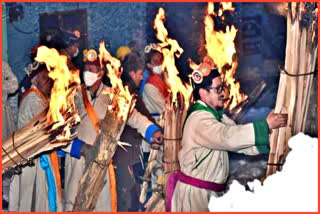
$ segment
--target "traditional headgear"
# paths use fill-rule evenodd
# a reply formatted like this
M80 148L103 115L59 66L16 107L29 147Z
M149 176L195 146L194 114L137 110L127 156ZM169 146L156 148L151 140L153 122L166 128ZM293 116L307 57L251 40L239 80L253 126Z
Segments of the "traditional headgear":
M100 63L99 58L97 53L94 49L90 49L90 50L85 49L83 52L83 58L84 56L83 62L84 60L85 64L90 64L100 67Z
M205 62L203 62L199 65L197 69L195 69L192 73L192 79L194 83L199 85L200 84L202 83L204 79L210 79L210 81L214 78L220 76L218 69L213 67L214 65L214 63L212 59L208 56L207 56L202 60Z
M31 63L27 65L24 69L25 72L30 79L31 79L36 76L39 72L40 71L44 68L45 68L45 66L44 64L40 65L40 63L36 61L35 60L37 53L38 48L43 45L37 45L30 51Z
M117 49L116 53L116 57L119 59L121 58L119 57L124 57L128 54L131 53L131 49L127 46L121 46Z

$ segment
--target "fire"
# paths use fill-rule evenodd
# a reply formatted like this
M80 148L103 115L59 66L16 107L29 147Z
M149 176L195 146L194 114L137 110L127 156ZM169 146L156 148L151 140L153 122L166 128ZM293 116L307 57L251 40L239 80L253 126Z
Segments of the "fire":
M47 124L55 123L52 129L54 129L66 123L64 116L63 118L63 113L68 112L75 109L74 100L74 96L76 91L74 88L70 88L71 84L75 84L80 85L79 70L69 71L67 64L67 56L60 55L56 49L50 49L45 46L38 47L37 56L35 60L41 63L45 63L49 72L49 76L54 82L53 87L51 90L51 94L49 106L49 110L47 114ZM69 124L65 128L65 136L59 136L60 139L68 139L71 134ZM80 118L78 114L74 114L76 115L72 115L76 121L80 121Z
M234 9L231 2L226 3L222 3L217 15L214 11L214 6L212 2L208 2L207 14L204 19L205 27L205 35L207 55L212 58L220 73L223 79L226 83L230 90L230 102L225 105L230 107L228 108L231 110L246 99L248 99L246 95L240 93L240 83L236 82L234 77L237 67L238 63L232 58L236 52L234 41L237 33L237 30L234 25L230 26L226 26L226 31L214 31L214 22L212 16L218 17L223 19L224 21L223 12L227 10L234 11ZM227 69L226 69L225 65L229 65Z
M184 98L186 107L187 109L189 104L192 91L192 87L188 84L184 84L178 76L179 72L175 65L175 56L180 57L183 52L183 50L179 45L177 41L168 37L168 32L164 25L165 16L165 12L163 8L159 8L159 10L154 21L154 28L156 31L156 38L162 42L158 43L156 49L161 52L164 56L164 60L162 66L163 70L167 71L167 81L171 91L172 97L171 104L177 104L177 99L178 93L181 93Z
M111 93L107 92L103 92L110 94L110 96L117 94L117 102L113 103L109 110L114 110L118 112L117 116L123 120L124 121L126 121L128 116L128 112L132 111L134 107L135 106L131 104L134 97L134 95L131 95L127 86L124 87L121 78L120 79L121 74L119 71L121 65L120 61L116 58L112 57L110 53L106 50L104 41L102 41L99 45L99 54L100 64L102 68L103 66L103 62L111 62L107 64L106 63L107 72L108 70L107 75L110 79L112 87L112 91ZM112 96L111 99L113 99Z

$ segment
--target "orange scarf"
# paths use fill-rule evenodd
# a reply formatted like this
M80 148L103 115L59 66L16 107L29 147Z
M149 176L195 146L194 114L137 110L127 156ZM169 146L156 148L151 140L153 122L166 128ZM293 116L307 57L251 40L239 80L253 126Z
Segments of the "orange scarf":
M148 79L147 82L148 83L152 84L153 85L157 88L158 88L158 89L165 99L169 96L169 90L168 92L169 87L168 86L165 82L159 75L151 74Z

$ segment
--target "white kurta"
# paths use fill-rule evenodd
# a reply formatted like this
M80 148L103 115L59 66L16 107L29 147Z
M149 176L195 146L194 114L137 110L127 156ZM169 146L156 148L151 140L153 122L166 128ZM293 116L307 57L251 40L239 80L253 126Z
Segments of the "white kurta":
M9 94L13 94L18 88L19 87L18 82L16 77L13 73L9 65L4 61L2 61L2 140L3 140L10 136L15 130L16 129L14 117L9 103L7 99Z
M231 151L251 155L256 155L260 153L255 145L255 137L254 128L252 123L244 125L237 125L229 118L224 114L220 123L211 113L205 111L194 111L187 119L183 133L182 148L179 153L179 159L181 171L187 175L200 179L221 184L226 182L229 174L229 161L227 151ZM209 200L212 195L217 197L223 194L208 190L202 189L178 182L173 195L172 204L172 211L180 212L184 211L207 212Z
M65 196L65 204L64 211L71 211L73 207L79 186L79 182L83 174L85 167L85 160L83 156L79 159L72 157L68 154L67 154L65 162L65 188L64 192ZM77 129L78 135L78 139L90 145L94 145L96 140L98 136L95 130L86 113L82 98L81 91L76 99L76 105L81 116L81 122ZM97 92L96 100L92 100L89 91L87 91L88 98L91 102L93 107L98 115L99 119L103 119L106 113L110 100L109 95L101 92L108 87L102 84L101 84ZM105 180L105 185L102 190L99 197L94 211L109 212L111 211L111 198L110 189L109 174L107 173ZM145 133L148 127L153 124L153 123L144 116L138 112L134 109L127 122L129 126L137 129L139 133L145 136Z
M10 182L9 199L9 211L20 211L29 212L33 211L40 212L46 212L50 211L48 201L48 190L46 176L45 171L41 168L40 163L40 158L34 160L35 166L27 166L22 169L22 173L19 175L14 175L11 184ZM31 93L27 96L26 96L20 105L19 111L18 124L18 129L22 128L25 125L34 117L43 110L47 104L44 100L35 93ZM56 190L56 199L57 211L62 211L62 205L61 198ZM47 154L49 161L50 163L50 158Z

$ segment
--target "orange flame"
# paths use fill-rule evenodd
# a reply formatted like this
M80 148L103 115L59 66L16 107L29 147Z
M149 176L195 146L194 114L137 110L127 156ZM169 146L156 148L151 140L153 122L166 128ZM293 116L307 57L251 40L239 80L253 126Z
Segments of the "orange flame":
M184 84L178 76L179 72L175 65L175 60L174 56L180 57L183 52L183 50L179 45L177 41L168 37L168 32L164 25L165 16L165 12L163 8L159 8L158 12L154 21L154 26L153 26L156 31L156 38L162 42L157 44L156 49L161 52L164 56L164 60L162 65L162 69L166 71L168 75L166 80L170 88L172 96L171 104L177 104L177 96L180 92L184 97L186 108L188 108L192 91L192 88L190 84Z
M121 65L120 61L116 58L112 57L110 53L106 50L104 41L102 41L99 45L99 54L100 64L102 68L103 66L103 62L111 62L107 64L106 63L107 72L108 70L107 75L110 79L112 87L112 93L106 92L103 93L108 93L111 95L111 99L114 94L118 93L116 105L118 106L110 106L112 107L108 110L115 110L119 113L116 115L124 121L128 118L128 113L132 111L134 107L134 105L132 105L132 101L135 95L131 95L127 86L124 87L122 81L120 77L121 75L119 71Z
M35 60L41 63L45 63L48 71L49 71L49 76L54 82L53 87L51 90L51 94L49 106L49 110L47 114L47 124L55 123L53 129L62 125L65 123L65 119L62 114L75 108L74 101L75 89L71 96L67 96L71 93L69 86L73 83L80 84L79 70L69 71L67 64L67 56L63 55L60 55L56 49L50 49L45 46L40 46L37 51L37 56ZM65 129L65 136L61 138L67 138L71 135L70 130L71 127L67 126ZM78 114L74 115L77 121L80 121L80 118Z
M236 82L234 77L238 63L233 60L233 56L236 52L234 41L237 33L237 30L234 25L226 27L226 32L220 31L218 32L214 30L214 22L211 15L216 16L223 16L223 12L226 10L234 11L234 9L231 2L227 3L222 2L217 15L214 11L214 6L212 2L209 2L208 5L207 14L204 19L205 27L205 32L206 48L208 56L212 58L218 69L223 79L230 88L230 92L231 103L227 103L230 110L237 106L240 103L244 101L247 97L245 94L240 94L240 83ZM223 68L226 65L230 65L231 68L225 71Z

